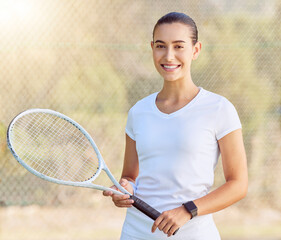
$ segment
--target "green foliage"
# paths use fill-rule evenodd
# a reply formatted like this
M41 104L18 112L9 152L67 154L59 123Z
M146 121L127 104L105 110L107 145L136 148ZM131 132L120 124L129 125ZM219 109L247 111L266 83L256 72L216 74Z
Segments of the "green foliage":
M99 56L100 62L96 64L81 66L79 65L73 68L61 78L57 80L56 84L49 96L49 100L55 108L63 109L68 112L77 112L81 111L91 113L91 112L98 113L109 113L124 112L127 106L126 97L126 90L124 86L124 80L121 74L114 70L109 62Z
M257 56L263 57L264 47L260 45L256 34L248 36L244 34L248 28L252 27L255 34L260 29L267 29L267 22L263 20L257 23L255 18L238 17L228 16L223 16L211 19L206 23L206 27L202 34L203 50L198 61L198 65L194 64L193 72L196 80L201 85L228 98L235 106L240 116L243 126L244 136L251 136L261 125L265 124L266 119L264 118L276 103L272 98L276 89L271 84L272 79L268 77L271 69L263 68L268 74L260 74L260 70L265 64L272 65L272 62L261 61L257 61ZM265 41L271 43L271 35L262 32Z

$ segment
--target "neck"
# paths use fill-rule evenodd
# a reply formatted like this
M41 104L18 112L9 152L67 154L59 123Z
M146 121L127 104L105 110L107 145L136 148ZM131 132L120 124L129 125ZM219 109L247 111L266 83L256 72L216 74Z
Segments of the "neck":
M164 81L163 89L159 92L158 97L159 98L164 100L164 99L168 100L168 99L176 101L182 99L191 99L195 97L199 91L199 88L195 85L190 77L189 79L180 80L180 79L176 81Z

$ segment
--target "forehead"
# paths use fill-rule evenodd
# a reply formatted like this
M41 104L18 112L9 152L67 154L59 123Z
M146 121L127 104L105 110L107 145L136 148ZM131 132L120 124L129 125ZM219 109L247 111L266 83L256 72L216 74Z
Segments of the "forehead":
M185 24L179 23L173 23L169 24L162 24L156 27L154 35L154 41L159 40L161 40L167 42L178 40L182 40L187 41L191 39L191 31L189 26Z

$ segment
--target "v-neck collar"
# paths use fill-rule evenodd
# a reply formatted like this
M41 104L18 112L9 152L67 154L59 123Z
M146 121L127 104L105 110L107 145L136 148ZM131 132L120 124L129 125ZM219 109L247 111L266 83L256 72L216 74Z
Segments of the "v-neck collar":
M156 104L156 99L159 93L159 92L154 93L152 99L153 100L152 102L154 110L157 114L163 117L168 118L173 117L179 114L192 106L198 99L203 94L204 90L202 87L199 87L199 91L195 97L188 103L181 108L173 112L168 114L169 113L165 113L161 111L160 111Z

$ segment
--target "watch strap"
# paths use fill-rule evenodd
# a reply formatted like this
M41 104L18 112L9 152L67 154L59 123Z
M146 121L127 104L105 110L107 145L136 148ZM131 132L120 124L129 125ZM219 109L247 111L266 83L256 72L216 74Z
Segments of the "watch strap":
M196 215L197 217L197 207L194 203L193 201L190 201L183 204L183 205L187 211L191 214L191 219L195 217Z

